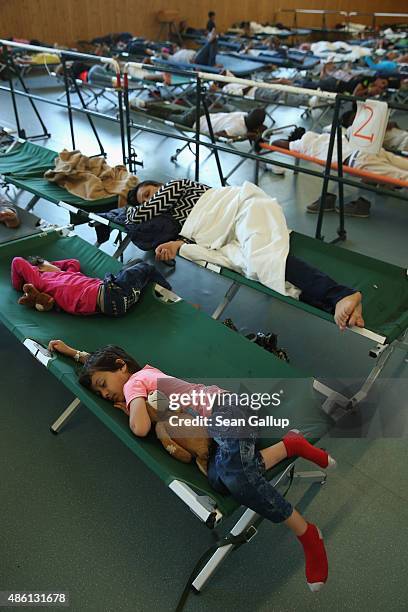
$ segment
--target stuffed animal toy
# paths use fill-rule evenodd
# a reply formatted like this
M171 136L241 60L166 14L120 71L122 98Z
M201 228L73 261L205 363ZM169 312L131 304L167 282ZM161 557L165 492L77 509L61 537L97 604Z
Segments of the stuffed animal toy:
M207 476L207 468L209 453L210 440L205 427L189 425L185 422L192 419L192 415L185 413L180 410L169 410L169 402L167 397L158 390L149 394L146 404L149 416L152 422L156 424L155 429L157 437L160 441L165 449L174 457L180 461L188 463L194 458L198 467L203 474ZM172 415L172 424L170 424L169 419ZM176 424L173 423L177 420Z
M24 284L23 289L24 295L18 299L18 303L26 306L30 308L34 308L41 312L50 311L54 306L54 298L51 296L43 292L41 292L37 289L31 284Z

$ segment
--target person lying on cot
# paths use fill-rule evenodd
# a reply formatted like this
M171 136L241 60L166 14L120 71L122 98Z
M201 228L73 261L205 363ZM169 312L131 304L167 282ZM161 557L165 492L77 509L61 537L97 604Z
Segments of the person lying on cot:
M251 99L265 103L270 104L281 102L289 106L299 107L300 106L313 106L328 104L325 100L316 100L316 96L308 96L303 94L289 93L280 89L274 89L258 86L246 86L239 83L227 83L221 87L221 92L230 96L244 96ZM283 85L292 85L293 81L286 78L278 78L268 80L268 84ZM221 86L215 83L211 85L211 91L218 91Z
M344 94L348 93L354 96L360 97L375 96L382 95L386 92L390 81L386 78L363 76L354 76L351 74L349 79L346 75L345 71L336 71L336 76L329 76L318 80L306 79L301 79L286 83L308 89L312 89Z
M408 54L402 54L394 50L392 50L385 54L383 58L383 54L375 55L372 57L366 57L365 60L367 65L372 69L383 74L390 74L398 72L401 68L400 64L408 63Z
M401 129L397 123L393 121L389 121L386 128L383 143L384 148L390 150L400 152L408 152L408 131ZM340 119L341 125L348 130L352 125L356 116L357 108L356 104L353 102L353 108L342 115Z
M376 175L373 179L380 184L382 176L408 182L408 159L398 155L389 152L382 148L378 154L372 154L356 150L351 145L347 135L342 135L342 160L344 165L352 167L366 171ZM288 138L273 141L272 144L279 147L314 157L320 160L326 161L330 137L330 134L326 133L320 134L310 131L305 132L303 128L296 128ZM337 162L337 143L333 151L333 162Z
M116 86L116 75L111 64L95 64L93 65L79 61L75 61L65 63L71 77L86 83L108 87ZM131 66L129 66L128 73L131 78L135 78L160 82L171 83L171 75L160 72L154 72L145 70ZM63 75L63 66L61 63L56 70L56 74ZM146 60L142 63L149 63L150 60Z
M335 71L330 75L318 80L306 79L296 80L285 78L279 78L268 81L268 83L282 85L297 86L308 89L315 90L320 90L337 93L349 93L355 96L362 97L383 95L386 91L390 81L385 78L368 77L357 76L344 70L341 70L336 67ZM308 104L311 98L307 98L303 95L290 94L262 87L244 86L232 83L225 85L222 89L223 92L234 95L243 95L253 99L272 103L276 102L282 97L282 93L285 93L285 100L289 100L295 106L299 104Z
M0 195L0 223L3 223L7 228L14 229L20 227L20 221L18 216L17 209L13 206L10 203L7 199Z
M339 283L306 262L292 255L289 250L289 234L281 208L275 199L269 196L258 187L247 182L241 187L228 187L212 188L188 179L177 179L164 184L155 181L143 181L128 193L128 209L113 213L118 223L126 223L133 242L145 250L149 249L145 235L157 227L156 235L150 238L151 248L155 248L157 259L161 261L173 260L178 253L189 259L211 261L242 273L281 293L286 294L285 281L296 287L294 294L303 301L334 315L335 322L342 331L348 326L365 327L362 312L362 296L360 292ZM195 228L187 231L186 221ZM165 240L160 240L162 230ZM108 218L110 213L103 214Z
M87 75L86 81L90 84L100 85L102 84L109 87L116 84L116 75L111 66L108 64L102 65L98 64L91 67ZM163 82L167 84L171 84L171 75L167 73L145 70L145 69L129 65L128 68L128 74L130 78L148 81L159 82ZM150 64L150 59L145 59L142 63L147 65ZM122 65L120 61L118 65Z
M172 52L163 49L161 53L162 58L174 63L189 64L195 64L211 66L216 66L216 56L218 51L217 38L217 34L215 28L207 35L207 42L197 51L191 49L183 48L173 47Z
M247 138L252 140L258 137L266 128L264 124L266 114L264 108L257 108L247 113L242 111L226 112L220 112L214 109L210 111L210 119L214 135L217 139L221 137L228 138ZM152 102L135 98L134 105L139 109L145 110L153 116L167 120L190 128L194 130L196 126L196 120L197 114L195 108L186 109L181 107L177 110L173 109L168 109L162 103ZM210 135L209 128L204 109L200 108L200 134Z
M123 411L129 418L129 427L136 436L146 437L152 427L146 404L147 397L151 392L159 390L167 396L183 394L183 398L191 398L191 409L197 415L211 417L212 413L221 421L221 425L208 425L208 435L212 438L208 470L208 479L211 486L220 493L229 494L237 501L274 523L283 523L295 534L302 546L305 558L305 572L308 585L312 592L320 591L328 579L328 562L321 532L315 525L306 521L302 516L278 491L266 477L266 472L288 457L302 457L325 469L335 467L336 462L327 451L312 446L298 430L289 431L279 442L261 450L254 432L243 434L247 427L225 426L226 419L246 418L251 410L244 408L222 389L215 386L209 387L175 378L150 365L141 366L123 349L110 345L90 354L71 347L60 340L51 340L48 346L50 351L59 353L82 363L83 368L79 376L79 382ZM202 391L197 402L193 398L198 391Z
M104 280L87 276L80 271L80 262L76 259L72 259L50 262L38 256L30 256L26 258L16 257L12 260L11 269L12 286L18 291L23 290L25 294L36 290L47 295L59 309L71 314L82 315L90 315L100 313L110 316L117 317L125 315L139 300L142 291L150 281L158 283L167 289L171 288L162 275L152 266L144 262L138 262L126 266L117 274L106 274Z

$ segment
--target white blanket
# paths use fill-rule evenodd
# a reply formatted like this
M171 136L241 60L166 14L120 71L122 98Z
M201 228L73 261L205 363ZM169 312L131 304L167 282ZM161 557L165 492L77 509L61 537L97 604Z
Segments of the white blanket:
M321 41L311 44L311 50L314 55L332 62L352 62L357 61L363 57L372 55L372 49L357 45L350 45L342 41L333 42L325 41Z
M250 279L255 280L282 294L298 297L299 291L285 281L285 272L286 260L289 250L289 234L283 212L276 199L272 198L252 183L245 182L241 187L226 187L209 189L198 201L183 226L182 235L197 243L181 245L180 254L185 258L200 262L208 262L232 269Z

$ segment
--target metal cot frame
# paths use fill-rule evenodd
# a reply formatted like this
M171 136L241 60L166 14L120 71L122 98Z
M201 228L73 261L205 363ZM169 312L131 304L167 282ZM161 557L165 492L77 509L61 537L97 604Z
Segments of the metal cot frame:
M195 592L199 592L203 589L220 565L233 550L245 543L249 543L258 532L257 528L264 519L252 510L246 508L241 516L231 529L229 533L217 542L213 553L210 547L211 555L189 580L188 586ZM168 485L169 489L178 496L201 522L211 529L220 525L223 519L223 515L217 507L216 502L209 496L199 494L187 484L178 480L172 480ZM273 486L277 486L289 480L289 486L294 478L310 479L325 484L327 476L325 471L317 470L295 473L295 459L286 465L282 470L272 481ZM81 404L81 400L77 396L50 426L50 431L54 434L58 434L66 423L72 418ZM29 352L46 368L53 358L49 352L35 341L26 337L22 342ZM177 302L182 299L172 292L156 284L155 290L165 302ZM69 235L70 227L49 230L59 232L63 235Z
M122 83L119 66L116 66L118 87L117 87L119 119L84 108L71 107L69 91L65 69L65 62L68 57L91 58L95 60L95 56L66 51L58 50L61 55L64 70L67 95L67 105L36 96L26 91L15 91L10 80L10 88L0 87L0 90L9 91L12 96L19 135L25 134L19 123L16 104L16 94L30 98L31 104L36 99L69 109L68 110L72 143L75 149L75 141L72 117L72 111L86 113L103 154L103 149L92 122L92 116L102 117L119 123L120 127L123 160L130 170L142 163L136 160L136 154L131 141L131 129L135 126L130 123L128 92L128 80L126 66ZM378 193L390 193L386 191L380 191L369 185L362 185L344 178L340 163L337 176L330 173L335 133L338 128L339 113L341 102L353 98L327 92L318 91L283 85L264 83L262 87L281 92L316 96L323 101L334 101L334 117L330 140L328 158L323 177L321 203L325 200L329 180L340 183L340 224L336 241L346 239L342 201L342 184L363 188ZM200 144L213 150L221 183L223 184L224 180L218 152L224 152L238 155L245 159L261 160L262 156L235 150L215 142L212 134L210 142L202 142L197 127L194 139L174 133L173 138L195 145L195 179L199 181L200 157ZM202 84L207 81L230 82L253 86L260 86L260 82L247 79L228 77L217 74L201 72L188 72L171 68L171 72L195 79L198 104L196 108L198 121L200 114L200 104L206 105ZM286 164L279 161L263 158L264 162L321 178L322 174L309 169ZM46 48L0 40L0 45L26 48L38 51L50 50ZM321 204L316 227L316 237L322 240L323 205ZM138 125L137 129L156 134L168 136L168 132L148 126ZM144 64L131 62L135 67L154 70L156 68ZM390 107L406 110L404 105L390 103ZM103 63L112 62L112 58L96 58ZM404 195L392 193L393 197L400 199L406 199Z
M360 389L349 398L314 378L313 386L316 390L327 398L322 405L322 410L336 421L352 411L362 402L366 399L371 389L397 347L408 354L408 328L401 333L399 337L391 342L384 336L366 328L353 327L346 330L365 338L373 343L368 350L369 356L377 361L369 372ZM212 319L219 320L226 309L238 293L242 285L239 281L233 280L226 291L224 296L212 314ZM74 213L83 216L107 226L111 225L121 233L124 228L115 224L111 224L109 220L94 213L88 213L61 201L59 205ZM218 265L208 262L191 262L221 276L223 269ZM120 241L118 248L112 256L116 258L122 257L123 253L131 241L129 235ZM406 274L408 283L408 268Z
M352 411L363 401L367 398L368 394L396 348L408 353L408 328L393 342L389 343L386 337L363 327L346 328L351 332L364 337L374 343L370 348L368 353L376 362L359 390L349 398L314 378L314 388L326 398L322 406L323 411L336 421ZM223 298L211 316L216 320L218 320L237 294L242 285L236 281L232 281ZM202 263L193 262L215 273L222 275L222 267L208 262ZM408 283L408 268L406 274Z

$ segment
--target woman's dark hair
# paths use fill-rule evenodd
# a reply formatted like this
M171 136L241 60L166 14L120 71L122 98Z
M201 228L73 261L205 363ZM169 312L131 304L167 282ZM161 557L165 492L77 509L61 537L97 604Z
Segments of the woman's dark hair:
M113 372L120 369L121 365L117 363L117 359L126 363L129 372L132 374L140 370L141 366L125 351L120 347L113 345L108 345L90 354L82 369L79 374L79 383L88 388L91 388L91 379L93 374L99 371L108 371Z
M35 256L31 255L24 258L32 265L35 266L39 266L43 264L44 264L45 261L43 257L34 255Z
M137 196L139 189L140 189L148 185L151 185L159 187L163 184L159 182L154 180L146 180L141 182L140 181L136 187L130 190L129 191L127 195L127 204L130 206L136 206L138 205Z

